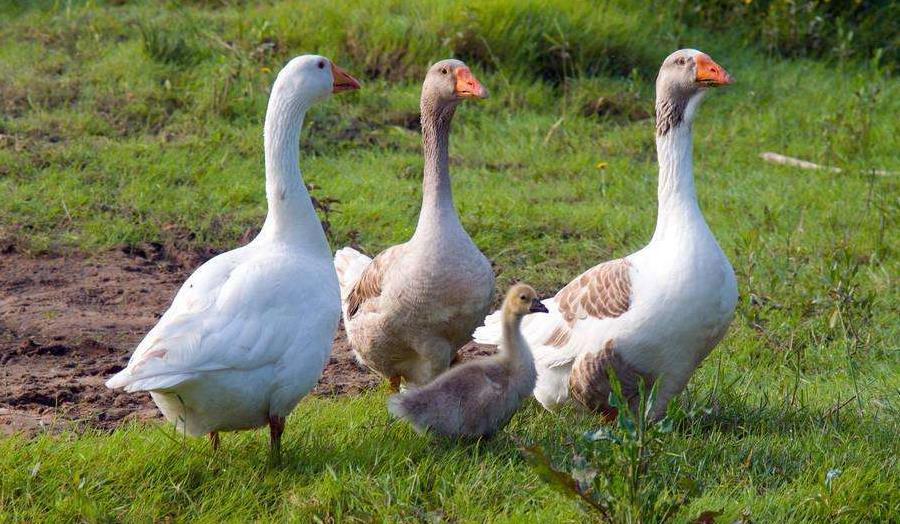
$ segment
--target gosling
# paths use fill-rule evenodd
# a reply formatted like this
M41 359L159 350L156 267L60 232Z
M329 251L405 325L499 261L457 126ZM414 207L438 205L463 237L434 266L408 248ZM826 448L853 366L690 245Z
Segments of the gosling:
M532 394L536 380L536 371L532 354L520 330L521 319L530 313L549 311L538 299L534 288L520 283L509 290L503 304L502 337L497 354L453 367L425 386L408 390L392 396L387 403L390 413L411 423L419 433L429 432L452 438L489 438L506 426L525 398Z

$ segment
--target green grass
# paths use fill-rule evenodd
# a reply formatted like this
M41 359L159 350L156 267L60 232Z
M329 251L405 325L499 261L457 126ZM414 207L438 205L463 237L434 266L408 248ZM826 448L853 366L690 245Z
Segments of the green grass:
M467 60L493 96L483 103L468 104L457 113L451 150L455 197L465 227L497 267L499 289L520 278L548 294L598 261L632 252L649 240L655 219L656 167L652 136L652 79L658 63L672 50L689 45L706 51L738 78L736 86L709 95L695 125L695 169L701 207L737 273L741 298L732 331L696 375L682 403L710 410L675 426L654 479L690 477L697 481L677 520L724 508L729 523L746 510L755 521L883 521L900 519L898 321L898 177L871 176L866 168L900 171L900 86L888 63L776 58L736 38L678 22L663 1L653 9L630 10L628 2L494 2L386 2L229 4L47 3L34 9L0 2L0 239L25 252L93 251L154 240L228 249L264 216L261 130L268 88L282 63L297 53L322 52L365 81L363 91L338 97L310 113L301 143L301 167L315 197L337 199L327 216L333 248L354 241L373 253L410 235L418 212L422 163L418 135L404 126L417 113L418 85L428 62L455 54ZM133 426L110 435L89 432L0 440L0 520L294 519L351 520L584 520L585 508L546 487L515 450L508 434L542 444L561 465L570 460L567 442L599 423L586 416L546 414L532 404L516 417L506 436L478 445L433 442L387 420L382 394L353 398L304 400L289 422L286 467L266 469L263 433L226 436L224 450L213 460L202 442L183 442L161 426ZM766 165L757 156L767 150L844 168L843 175ZM823 479L833 469L842 470L828 490ZM612 107L600 115L585 108Z
M290 419L285 437L285 465L277 470L266 467L268 438L262 431L226 435L219 453L213 456L204 440L184 439L165 426L131 426L109 434L91 432L0 440L0 508L13 520L159 521L169 517L210 521L250 519L364 521L582 521L587 515L579 504L544 485L517 451L512 434L550 449L566 450L572 437L596 426L592 419L569 410L554 416L531 401L501 436L490 442L466 444L420 437L404 424L390 421L384 408L385 394L379 393L352 398L304 400ZM860 417L852 413L825 415L817 409L748 403L738 391L724 391L713 413L680 423L665 445L666 453L654 473L662 479L692 478L691 501L680 511L680 522L707 510L724 510L729 518L747 511L759 522L835 519L845 521L888 521L898 514L896 479L900 471L895 440L898 425L887 416ZM829 492L823 480L830 469L842 470ZM565 451L552 454L563 463ZM704 372L696 382L711 378Z

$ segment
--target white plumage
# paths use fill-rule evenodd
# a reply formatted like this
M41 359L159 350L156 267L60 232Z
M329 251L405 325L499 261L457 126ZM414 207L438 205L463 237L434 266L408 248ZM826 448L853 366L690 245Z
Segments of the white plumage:
M188 278L163 316L137 347L126 368L108 380L107 387L150 392L161 412L182 431L193 436L270 425L276 458L284 418L316 383L328 359L340 314L339 286L330 257L330 249L298 169L297 146L303 117L309 106L337 91L359 87L355 80L322 57L309 55L295 58L279 73L272 90L265 123L267 218L259 235L246 246L221 254L202 265Z
M657 228L648 246L624 258L603 263L583 273L552 298L543 301L550 314L530 315L523 320L522 331L533 352L538 375L534 396L549 410L573 397L593 410L606 411L609 388L606 372L611 367L623 383L626 395L635 399L638 381L662 381L654 414L660 415L669 399L684 388L697 366L723 337L733 317L737 299L737 286L733 269L707 225L697 203L693 180L691 123L706 87L731 83L729 75L705 54L692 50L681 50L666 58L657 81L657 145L659 165L659 203ZM474 334L476 342L496 345L501 339L500 312L494 312Z
M346 301L348 296L366 269L372 261L372 258L350 247L345 247L340 249L335 253L334 260L334 265L338 276L341 292L342 305L344 309L343 314L346 315Z

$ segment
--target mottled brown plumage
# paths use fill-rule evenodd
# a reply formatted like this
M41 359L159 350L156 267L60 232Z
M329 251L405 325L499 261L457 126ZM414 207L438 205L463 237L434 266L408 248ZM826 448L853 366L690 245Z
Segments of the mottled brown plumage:
M567 328L561 326L557 326L545 342L545 345L556 347L563 347L570 341L570 333Z
M599 412L610 418L615 418L615 409L611 408L608 401L611 388L609 374L611 370L618 379L622 387L622 393L634 410L639 399L640 382L644 383L645 391L649 391L655 378L650 374L640 372L616 354L613 341L609 340L601 351L593 353L583 353L574 364L569 379L569 387L572 398L591 411Z
M563 317L570 325L577 320L593 317L598 319L618 317L628 310L630 302L631 284L628 270L629 262L624 259L617 259L597 266L583 273L580 278L574 280L561 290L556 297L558 308Z
M381 285L384 267L390 264L395 249L391 248L379 254L372 261L366 268L352 289L346 299L347 318L352 319L357 313L362 305L367 301L378 297L381 293Z

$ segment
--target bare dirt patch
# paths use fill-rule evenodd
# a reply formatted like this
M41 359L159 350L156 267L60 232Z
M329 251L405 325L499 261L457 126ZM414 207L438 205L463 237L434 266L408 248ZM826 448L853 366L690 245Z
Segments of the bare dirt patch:
M92 255L76 254L61 256L32 257L14 252L0 253L0 434L18 432L32 433L52 428L91 427L111 430L124 421L135 419L152 419L160 417L147 393L129 394L108 390L103 383L108 377L123 368L136 345L167 308L181 284L195 267L216 253L210 250L181 251L155 244ZM341 328L336 336L333 354L313 394L322 396L355 394L379 385L379 378L356 363ZM484 354L485 350L473 346L465 351L465 356Z

